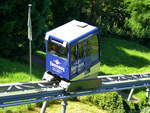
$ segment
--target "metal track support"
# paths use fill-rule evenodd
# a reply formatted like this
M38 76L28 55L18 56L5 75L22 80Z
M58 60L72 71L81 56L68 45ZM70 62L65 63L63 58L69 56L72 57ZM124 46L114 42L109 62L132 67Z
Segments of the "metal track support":
M133 87L130 91L127 101L131 101L129 100L131 99L134 89Z
M146 100L147 106L149 103L148 104L149 99L149 94L150 90L147 86L146 91Z
M44 101L41 109L40 113L45 113L48 102L49 101Z
M68 104L67 101L67 99L63 99L62 103L61 104L62 106L61 113L66 113L66 108Z

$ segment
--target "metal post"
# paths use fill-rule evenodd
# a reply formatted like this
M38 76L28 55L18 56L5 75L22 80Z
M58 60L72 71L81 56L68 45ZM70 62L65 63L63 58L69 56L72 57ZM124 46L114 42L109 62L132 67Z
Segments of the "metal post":
M146 103L148 106L149 94L150 90L147 86L146 91Z
M32 4L29 4L28 7L28 23L27 24L28 28L28 32L29 46L29 57L30 71L30 80L32 80L32 48L31 50L32 46L31 48L32 34L32 30L31 17L31 10Z
M29 42L29 53L30 65L30 82L32 79L32 51L31 47L32 49L31 44L31 39Z
M131 99L134 89L133 87L130 91L127 101L131 101L129 100Z
M48 102L49 101L44 101L41 109L40 113L45 113Z
M61 113L66 113L66 108L68 104L67 101L67 99L63 99L62 104L61 102L62 108Z

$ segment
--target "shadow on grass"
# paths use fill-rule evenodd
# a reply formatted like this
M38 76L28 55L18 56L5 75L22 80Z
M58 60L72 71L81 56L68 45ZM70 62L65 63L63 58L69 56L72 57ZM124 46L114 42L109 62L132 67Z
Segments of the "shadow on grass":
M107 38L103 38L102 41L106 41L106 39L108 43L115 44L120 46L121 44L121 48L122 47L132 50L136 50L142 52L150 52L150 49L145 47L146 46L142 46L144 45L138 44L135 40L135 44L133 41L128 41L124 39L118 38L113 38L109 37Z
M150 51L147 50L149 49L142 47L144 46L138 47L140 45L135 44L122 40L115 39L109 38L104 38L102 41L102 45L103 43L101 50L102 50L101 53L101 57L102 55L101 59L102 63L107 65L110 66L120 65L120 64L125 66L130 67L140 68L144 66L150 65L150 61L142 57L137 56L133 55L131 55L127 53L121 49L119 48L124 48L128 49L133 50L144 52L150 52Z

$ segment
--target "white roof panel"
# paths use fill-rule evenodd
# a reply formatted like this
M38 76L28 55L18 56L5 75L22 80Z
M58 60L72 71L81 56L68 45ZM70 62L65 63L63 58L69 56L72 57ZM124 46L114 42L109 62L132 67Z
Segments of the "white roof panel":
M75 20L73 20L65 24L50 31L46 33L46 35L45 39L48 40L50 36L53 37L57 38L55 39L60 39L60 40L68 42L68 43L73 41L74 40L75 40L81 37L82 36L87 34L93 31L98 30L97 27L90 25L86 23Z

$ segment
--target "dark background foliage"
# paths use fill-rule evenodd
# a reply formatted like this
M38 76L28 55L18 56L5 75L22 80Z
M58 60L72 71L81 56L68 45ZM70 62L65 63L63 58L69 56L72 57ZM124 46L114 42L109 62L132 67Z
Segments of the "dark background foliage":
M13 58L19 58L19 57L27 54L28 52L27 26L28 3L32 3L32 16L33 38L32 44L33 46L33 52L36 50L44 50L44 36L45 32L69 21L75 19L86 22L90 24L98 26L102 29L102 35L113 35L130 40L135 40L143 44L143 45L150 46L148 42L150 39L150 0L117 0L119 1L113 0L41 0L43 1L35 0L31 1L27 0L7 0L3 1L0 1L0 15L1 19L0 24L0 55L4 57Z

